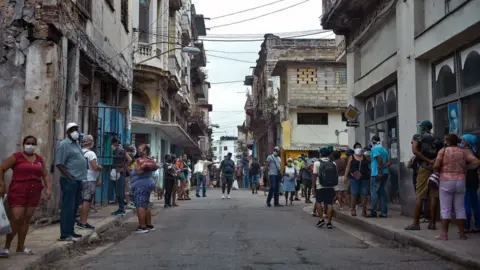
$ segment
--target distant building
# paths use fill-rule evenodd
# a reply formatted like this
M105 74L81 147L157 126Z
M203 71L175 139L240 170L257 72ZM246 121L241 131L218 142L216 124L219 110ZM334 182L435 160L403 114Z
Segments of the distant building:
M223 136L218 140L214 140L212 144L213 157L213 161L217 162L221 162L228 153L232 153L232 158L235 162L237 164L236 156L237 154L237 147L238 149L237 143L238 137L228 136Z

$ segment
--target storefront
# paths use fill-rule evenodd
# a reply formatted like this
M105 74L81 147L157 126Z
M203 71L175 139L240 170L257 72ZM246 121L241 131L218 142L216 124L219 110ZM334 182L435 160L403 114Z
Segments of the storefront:
M434 131L439 137L451 133L455 133L459 135L469 133L480 135L480 44L477 40L477 43L471 44L456 51L447 57L438 61L433 64L433 96L434 118Z
M380 138L384 147L388 149L392 160L392 165L390 166L389 175L388 192L390 203L399 204L399 160L398 123L397 88L396 83L385 88L381 91L367 98L365 101L366 106L365 111L365 135L366 141L364 147L370 143L373 136L378 135Z

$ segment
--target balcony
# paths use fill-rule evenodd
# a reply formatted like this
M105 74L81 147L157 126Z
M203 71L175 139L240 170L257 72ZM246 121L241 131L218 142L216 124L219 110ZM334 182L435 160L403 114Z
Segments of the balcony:
M201 67L206 67L207 61L203 43L202 42L198 42L193 45L202 51L201 52L200 54L195 55L191 63L192 63L192 66Z
M345 35L350 31L353 26L358 27L363 20L366 19L368 14L372 12L379 2L379 0L323 0L323 14L321 18L321 24L324 30L333 30L338 35Z
M208 119L206 120L205 112L200 108L194 108L191 115L189 116L188 121L188 129L191 134L195 136L204 136L208 128Z
M193 87L195 96L197 99L202 99L206 97L205 90L204 92L204 87L202 85L198 85L198 86Z
M182 0L169 0L169 6L172 11L179 11L183 5L182 2Z
M176 54L170 54L168 60L168 69L171 74L171 75L175 77L178 83L182 82L181 81L181 67L180 65Z

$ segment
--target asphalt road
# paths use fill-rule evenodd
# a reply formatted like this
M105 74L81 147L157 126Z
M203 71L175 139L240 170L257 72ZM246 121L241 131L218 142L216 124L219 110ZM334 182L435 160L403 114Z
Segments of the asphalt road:
M303 203L282 208L266 208L264 194L253 195L247 191L234 191L232 200L220 200L220 191L216 189L208 192L209 197L197 199L187 202L182 202L180 207L165 210L156 215L154 222L156 230L147 234L141 235L132 234L123 240L94 254L85 262L69 269L188 269L279 269L382 269L462 269L433 255L411 247L404 247L381 240L343 224L334 224L334 229L316 228L316 219L302 211Z

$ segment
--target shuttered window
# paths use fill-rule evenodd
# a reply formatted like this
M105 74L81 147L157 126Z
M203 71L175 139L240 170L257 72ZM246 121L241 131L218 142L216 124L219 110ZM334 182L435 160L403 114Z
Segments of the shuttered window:
M139 13L139 41L145 43L149 43L149 0L140 0Z

